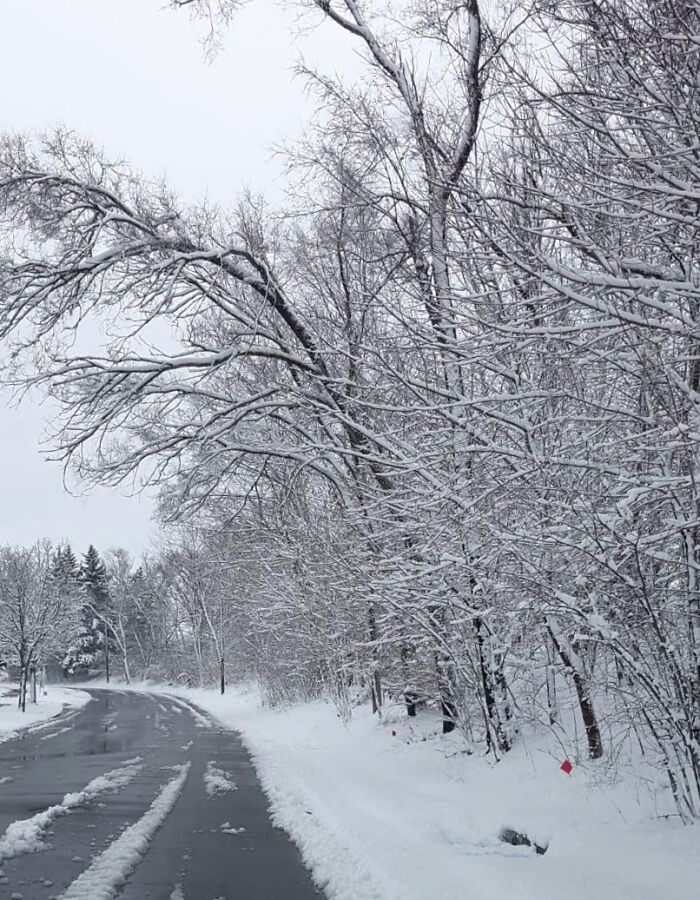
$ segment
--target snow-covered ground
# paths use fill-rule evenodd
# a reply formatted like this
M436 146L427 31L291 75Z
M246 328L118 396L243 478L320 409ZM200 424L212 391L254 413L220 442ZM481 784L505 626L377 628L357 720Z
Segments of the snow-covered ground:
M240 732L254 759L276 823L292 834L314 876L332 900L611 900L696 900L700 895L700 856L697 827L682 827L675 818L665 785L608 772L604 764L577 765L570 776L560 771L561 754L542 737L521 738L518 746L498 765L465 752L461 738L439 735L436 721L428 715L408 721L398 709L379 725L366 708L357 710L350 724L345 726L330 705L319 702L284 710L261 709L256 691L233 689L223 697L210 690L162 689L195 702L226 725ZM502 828L516 829L549 848L544 856L530 848L503 843L498 836ZM229 800L235 812L236 795Z
M17 686L7 682L0 682L0 742L10 739L26 728L40 728L62 713L66 713L80 708L89 702L90 696L85 692L56 685L48 685L43 693L39 691L36 705L28 701L24 713L17 708Z

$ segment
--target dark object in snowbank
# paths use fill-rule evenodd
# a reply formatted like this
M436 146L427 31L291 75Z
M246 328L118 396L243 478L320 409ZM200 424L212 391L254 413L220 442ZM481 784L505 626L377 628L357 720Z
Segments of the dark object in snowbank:
M544 855L548 848L548 844L541 845L532 840L526 835L511 828L502 828L499 834L500 840L515 846L529 846L533 847L538 855Z

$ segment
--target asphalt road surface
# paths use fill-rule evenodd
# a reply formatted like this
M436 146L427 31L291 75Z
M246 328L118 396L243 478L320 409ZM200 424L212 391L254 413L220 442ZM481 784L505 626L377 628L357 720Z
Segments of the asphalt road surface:
M121 900L321 900L287 834L271 825L266 801L248 756L236 735L219 727L191 704L172 697L90 689L91 701L82 710L14 740L0 744L0 900L110 900L116 896Z

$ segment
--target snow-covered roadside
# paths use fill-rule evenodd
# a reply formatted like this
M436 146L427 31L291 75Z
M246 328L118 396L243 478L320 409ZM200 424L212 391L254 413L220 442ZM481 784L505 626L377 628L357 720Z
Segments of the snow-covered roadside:
M45 695L40 693L36 704L28 702L24 713L17 708L17 686L3 681L0 685L0 742L8 740L28 728L34 729L51 724L51 720L62 713L76 710L87 704L91 698L83 691L56 685L47 685Z
M436 735L435 722L427 716L409 721L398 711L379 726L366 709L358 710L347 728L328 704L312 703L285 710L262 709L255 691L232 690L223 697L212 691L163 688L167 692L192 701L241 734L252 755L276 822L293 836L314 876L332 900L560 900L697 900L700 881L700 857L697 827L684 828L664 815L673 810L663 786L641 790L638 780L607 780L602 766L576 767L570 777L559 771L560 757L543 739L523 741L498 765L465 753L461 739ZM516 829L549 846L546 855L536 855L532 849L502 843L497 836L503 827Z

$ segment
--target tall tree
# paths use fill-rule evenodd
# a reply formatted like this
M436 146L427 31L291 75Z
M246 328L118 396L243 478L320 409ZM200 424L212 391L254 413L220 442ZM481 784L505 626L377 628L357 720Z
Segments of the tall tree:
M104 663L105 680L110 681L110 658L114 650L114 636L109 629L108 620L110 609L110 599L107 570L105 565L95 547L91 544L84 555L80 565L78 578L83 591L82 619L83 623L83 644L81 649L89 667L101 657Z
M15 662L19 671L19 707L25 711L30 675L52 655L59 654L77 624L77 611L74 594L61 590L54 577L50 544L43 542L28 548L0 547L0 646L5 656Z

